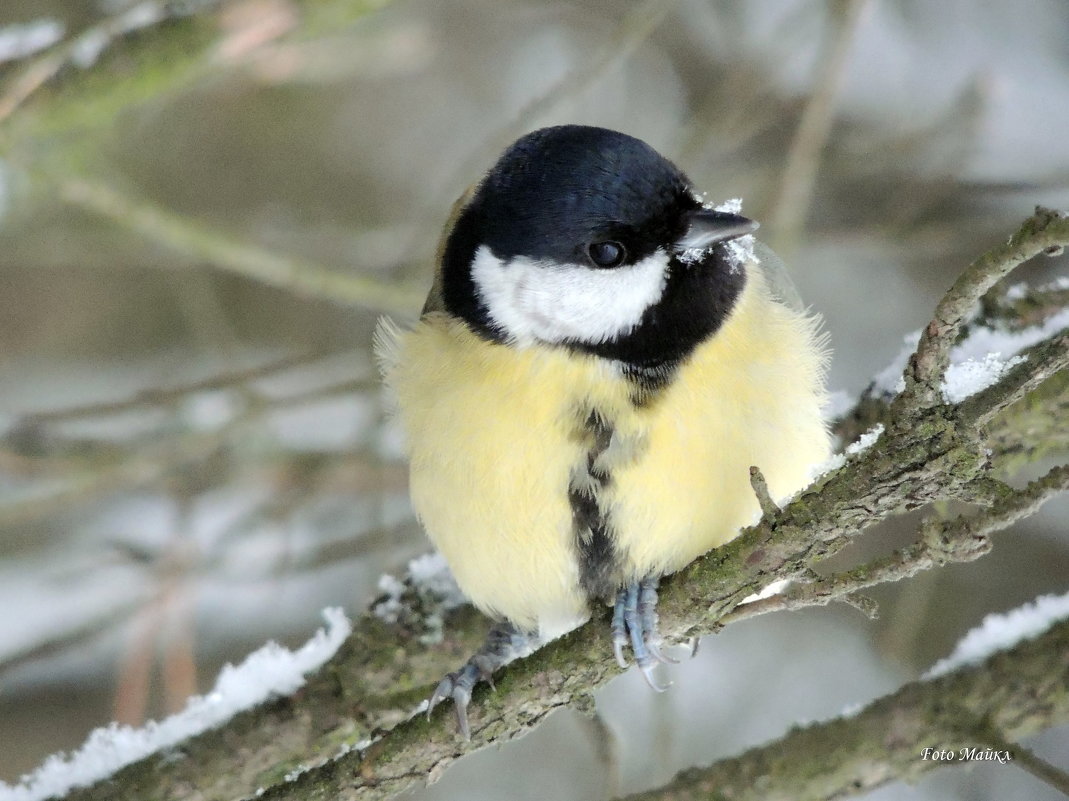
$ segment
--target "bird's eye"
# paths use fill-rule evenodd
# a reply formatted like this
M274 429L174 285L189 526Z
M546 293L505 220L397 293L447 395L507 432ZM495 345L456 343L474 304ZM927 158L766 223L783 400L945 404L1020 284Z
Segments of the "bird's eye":
M591 260L597 267L610 268L620 265L625 259L627 254L623 245L614 241L595 242L588 246L588 254Z

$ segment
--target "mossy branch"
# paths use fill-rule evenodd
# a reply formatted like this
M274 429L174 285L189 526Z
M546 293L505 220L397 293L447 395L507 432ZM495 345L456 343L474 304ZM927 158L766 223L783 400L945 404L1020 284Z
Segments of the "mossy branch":
M768 801L772 799L832 799L862 794L893 781L914 781L934 769L963 764L962 749L992 750L1008 754L1008 765L1029 758L1014 742L1044 729L1069 722L1069 694L1062 683L1051 679L1069 672L1069 621L1062 621L1040 637L995 654L982 663L933 679L911 683L865 707L858 713L796 729L782 738L705 768L685 770L662 788L628 797L627 801L706 801L712 798L729 798L733 801ZM935 747L952 754L953 759L924 758L925 749ZM995 743L989 733L992 729L1000 733Z
M60 148L75 152L77 135L113 126L118 115L127 109L180 90L218 69L227 51L221 46L228 34L223 20L228 3L216 0L142 0L129 9L110 16L16 66L14 73L0 88L0 151L12 152L25 148L34 160L42 154L41 141L60 134ZM281 39L298 39L353 23L387 4L390 0L289 0L287 6L296 14L292 25L280 27L265 45Z

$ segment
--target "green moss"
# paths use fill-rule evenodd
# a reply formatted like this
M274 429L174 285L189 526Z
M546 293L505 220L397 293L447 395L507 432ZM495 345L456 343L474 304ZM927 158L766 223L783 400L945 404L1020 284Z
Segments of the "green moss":
M259 774L255 778L255 783L257 787L271 787L275 785L283 783L288 775L295 771L303 770L307 767L303 762L297 761L286 761L275 765Z
M213 48L221 39L217 12L168 20L114 41L89 68L67 65L46 85L39 89L0 126L0 150L10 159L27 167L62 174L90 161L102 141L131 109L165 99L227 69L213 58ZM302 4L304 15L292 37L310 38L351 25L387 4L390 0L305 0Z
M41 90L13 115L5 139L8 146L31 137L36 143L43 139L59 139L113 126L121 113L131 106L161 97L208 71L209 64L204 56L208 46L219 37L215 25L208 19L190 18L173 21L139 33L113 44L92 67L85 69L69 67L47 88Z
M346 2L324 2L320 0L304 0L300 4L304 16L302 20L302 34L312 37L323 34L335 33L341 28L348 26L389 5L392 0L346 0Z

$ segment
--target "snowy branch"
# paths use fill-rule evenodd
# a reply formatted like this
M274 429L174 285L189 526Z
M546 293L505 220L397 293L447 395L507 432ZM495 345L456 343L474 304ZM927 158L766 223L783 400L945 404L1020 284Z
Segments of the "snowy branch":
M662 583L660 609L663 633L675 641L716 631L726 623L768 611L844 601L874 612L859 590L949 562L973 560L988 550L988 535L1033 512L1041 502L1067 487L1069 469L1057 467L1019 491L994 477L993 461L1046 451L1045 433L1069 427L1065 362L1066 334L1058 313L1046 317L1038 344L1017 344L1023 361L998 363L956 403L945 402L947 369L971 307L985 290L1027 256L1069 241L1069 223L1061 216L1042 211L1009 241L974 263L939 306L940 322L929 326L905 373L908 391L896 398L871 391L845 420L842 431L862 420L883 426L849 449L842 463L781 509L767 508L765 518L738 537ZM477 691L470 710L472 742L457 739L450 709L409 717L436 678L472 649L486 629L470 607L453 611L446 623L448 649L423 643L430 616L441 626L440 609L425 617L417 608L390 625L370 615L357 622L353 636L297 696L278 699L182 744L183 760L158 755L125 768L108 781L68 794L69 799L202 796L221 800L249 796L263 787L262 798L386 798L431 779L466 752L518 737L559 707L584 704L590 693L617 675L606 623L601 617L504 671L494 693ZM1020 695L977 691L997 675L1064 675L1064 665L1052 670L1051 654L1066 654L1064 623L1043 640L994 658L987 667L904 688L850 721L837 721L824 727L854 726L859 756L882 749L889 714L931 723L925 704L938 696L943 709L967 708L980 697L989 720L1021 712ZM827 577L816 576L813 564L840 550L874 523L902 511L950 498L982 507L977 513L947 521L931 516L922 523L917 543L881 560ZM910 777L928 768L917 756L914 739L906 738L906 745L879 761L878 781ZM747 604L743 600L778 578L801 582L783 594ZM743 775L762 769L762 751L742 755L730 770ZM783 743L819 741L826 728L789 736ZM1051 718L1024 716L1040 729L1067 714L1053 709ZM784 755L785 764L813 764L810 750L803 756ZM1010 739L1028 733L1011 725L1000 732ZM953 737L977 739L976 731L958 728ZM1044 648L1050 637L1061 637L1059 649ZM760 495L760 472L755 472L755 489ZM1015 428L1006 419L1029 422Z
M1005 244L984 254L965 270L937 306L933 319L925 329L904 376L905 388L897 400L902 411L920 410L936 403L950 363L950 350L975 307L987 292L1018 265L1042 253L1059 253L1069 238L1069 218L1063 213L1040 207Z
M1037 638L1020 644L1011 650L997 652L980 665L965 667L946 675L908 684L893 694L874 701L859 712L792 731L783 738L704 768L683 771L662 788L628 797L628 801L694 801L716 797L740 801L795 798L840 798L865 793L892 781L914 781L931 770L973 760L1006 758L1008 765L1031 757L1014 742L1044 729L1069 722L1069 698L1060 682L1051 679L1069 672L1069 622L1062 621ZM934 745L952 757L937 759L923 754Z

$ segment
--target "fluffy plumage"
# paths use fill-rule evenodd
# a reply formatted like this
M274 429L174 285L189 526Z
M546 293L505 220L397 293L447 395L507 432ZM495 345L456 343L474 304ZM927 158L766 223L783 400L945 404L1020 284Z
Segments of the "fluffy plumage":
M620 583L677 570L705 551L732 538L759 513L749 482L749 466L760 466L775 497L786 497L808 483L811 466L827 458L830 444L822 418L824 355L817 320L771 300L759 268L754 270L732 314L713 338L698 347L651 404L634 405L631 384L615 362L561 348L514 348L478 337L463 321L432 312L411 330L392 336L384 375L396 398L410 456L412 502L430 537L444 554L462 588L482 611L525 628L559 630L588 616L568 490L573 475L584 474L592 442L583 425L593 412L612 425L612 441L599 459L612 480L607 488L588 487L601 507L611 509L616 548L621 552L614 574Z
M428 534L445 556L462 588L482 611L504 622L463 669L444 678L430 702L453 696L463 732L468 727L465 710L473 685L530 645L523 632L555 637L588 617L594 601L616 602L613 630L618 659L627 643L649 682L657 653L656 580L733 537L760 512L749 482L749 466L760 466L774 495L783 498L803 487L830 449L821 414L825 356L816 318L778 301L752 253L753 222L737 214L705 208L684 173L645 144L624 134L598 128L563 126L529 133L508 149L479 185L459 202L442 246L437 277L420 321L407 332L384 325L377 346L407 439L413 505Z

